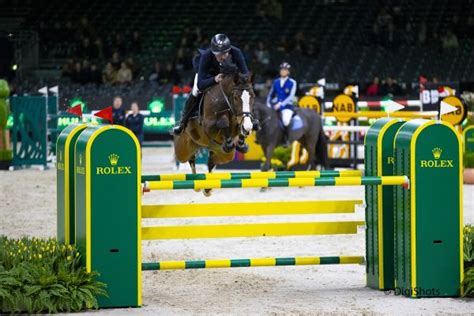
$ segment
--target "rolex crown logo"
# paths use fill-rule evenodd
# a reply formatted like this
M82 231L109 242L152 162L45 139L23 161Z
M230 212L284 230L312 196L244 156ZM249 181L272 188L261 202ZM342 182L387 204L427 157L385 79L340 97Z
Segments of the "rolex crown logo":
M110 164L113 166L117 165L119 158L120 157L116 154L110 154L108 157Z
M432 151L433 155L436 160L440 158L442 153L442 149L438 147L434 148Z

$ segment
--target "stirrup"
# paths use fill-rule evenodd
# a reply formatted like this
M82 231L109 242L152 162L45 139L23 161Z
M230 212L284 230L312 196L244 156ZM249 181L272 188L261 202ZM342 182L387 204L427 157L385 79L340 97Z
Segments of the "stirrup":
M184 124L180 124L172 128L172 134L176 135L177 136L181 135L185 128L185 125Z

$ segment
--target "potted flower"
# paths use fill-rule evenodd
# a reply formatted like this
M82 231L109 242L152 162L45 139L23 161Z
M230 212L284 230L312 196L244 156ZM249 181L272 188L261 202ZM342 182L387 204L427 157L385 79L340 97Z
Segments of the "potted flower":
M464 155L463 164L464 162L464 183L467 184L474 184L474 153L472 152L466 152Z
M5 170L8 169L10 165L13 158L13 152L9 148L9 137L8 132L6 127L9 114L9 102L8 98L10 93L10 90L8 84L5 80L0 80L0 171L1 169Z

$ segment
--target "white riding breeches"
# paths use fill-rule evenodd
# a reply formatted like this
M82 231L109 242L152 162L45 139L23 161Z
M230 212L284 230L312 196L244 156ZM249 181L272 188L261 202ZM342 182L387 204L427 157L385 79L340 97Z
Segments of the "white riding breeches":
M197 97L199 93L198 87L197 86L198 78L198 74L195 74L195 75L192 91L192 95L195 97Z
M289 109L285 109L281 111L281 116L283 125L286 127L290 124L293 114L293 110Z

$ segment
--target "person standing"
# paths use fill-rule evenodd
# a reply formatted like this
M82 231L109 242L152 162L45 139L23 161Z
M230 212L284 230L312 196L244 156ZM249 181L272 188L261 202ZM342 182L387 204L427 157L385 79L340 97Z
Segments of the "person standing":
M126 117L125 122L125 126L131 130L134 133L138 140L141 147L143 144L144 136L143 129L144 121L144 117L139 111L139 107L137 102L132 102L131 107L131 113Z
M122 98L118 96L114 97L112 113L113 123L115 124L124 126L125 124L125 111L122 107Z

